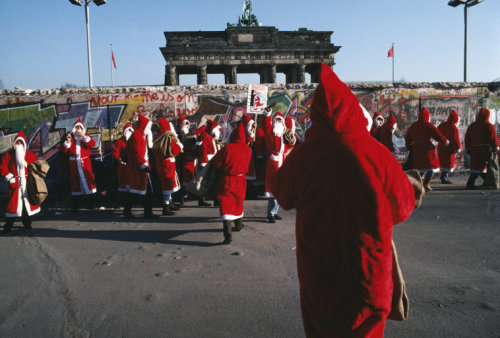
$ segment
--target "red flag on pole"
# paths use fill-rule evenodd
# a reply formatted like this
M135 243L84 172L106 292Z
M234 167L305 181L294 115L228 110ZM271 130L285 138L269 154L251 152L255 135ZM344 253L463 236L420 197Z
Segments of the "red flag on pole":
M387 58L388 57L394 57L393 50L394 46L392 46L388 52Z
M114 68L117 69L114 57L113 51L111 49L111 55Z

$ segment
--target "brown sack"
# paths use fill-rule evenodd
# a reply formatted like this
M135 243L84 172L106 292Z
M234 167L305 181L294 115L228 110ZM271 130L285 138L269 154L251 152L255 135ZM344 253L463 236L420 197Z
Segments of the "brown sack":
M50 168L46 160L38 160L28 165L28 174L27 183L28 199L31 205L40 205L45 200L48 195L48 190L44 180Z
M406 170L405 172L408 178L414 189L415 198L416 202L415 208L417 208L421 205L423 197L424 197L425 193L425 188L424 188L422 179L417 169L413 169L411 170Z
M155 140L153 144L153 150L157 151L165 157L171 157L173 156L172 149L172 142L177 142L177 140L175 134L171 131L166 131Z
M403 321L408 319L409 313L409 299L407 294L406 287L402 274L401 270L399 266L397 253L394 242L392 240L391 247L392 245L393 263L392 274L393 286L392 307L388 319L398 321Z

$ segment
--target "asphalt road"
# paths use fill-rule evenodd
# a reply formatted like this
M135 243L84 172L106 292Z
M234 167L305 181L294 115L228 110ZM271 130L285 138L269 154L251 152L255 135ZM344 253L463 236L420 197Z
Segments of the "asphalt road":
M233 244L222 246L222 227L217 208L199 208L191 201L174 216L150 220L140 217L141 210L134 208L135 220L121 218L119 210L86 210L75 213L64 210L45 210L34 222L30 233L18 227L10 235L0 235L0 337L303 337L295 256L294 211L279 211L284 219L271 225L265 220L266 201L256 200L245 203L246 226L240 233L233 233ZM467 191L463 189L465 178L455 178L458 184L446 186L433 182L434 191L426 195L423 204L408 220L395 228L394 236L411 303L410 318L404 322L387 322L386 337L500 337L500 191L484 190Z

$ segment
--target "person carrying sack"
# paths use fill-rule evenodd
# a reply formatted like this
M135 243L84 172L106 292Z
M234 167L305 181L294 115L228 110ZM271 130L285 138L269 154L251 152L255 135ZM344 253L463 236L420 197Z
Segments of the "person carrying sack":
M29 165L28 170L27 187L28 193L28 197L31 204L36 205L41 205L48 195L48 190L44 179L45 179L50 168L46 160L37 160Z

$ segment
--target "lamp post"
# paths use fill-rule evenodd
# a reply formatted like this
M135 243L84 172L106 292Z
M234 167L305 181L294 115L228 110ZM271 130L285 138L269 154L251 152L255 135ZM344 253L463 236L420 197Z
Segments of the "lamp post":
M106 0L83 0L85 4L86 29L87 37L87 50L88 62L89 84L89 88L93 88L92 79L92 74L91 53L90 39L89 18L89 6L90 2L94 2L97 6L104 5L106 2ZM82 0L69 0L70 3L74 5L81 6L82 6Z
M463 4L464 6L464 23L465 27L464 34L464 82L467 82L467 23L468 7L471 7L478 4L484 0L450 0L448 3L449 6L456 7Z

